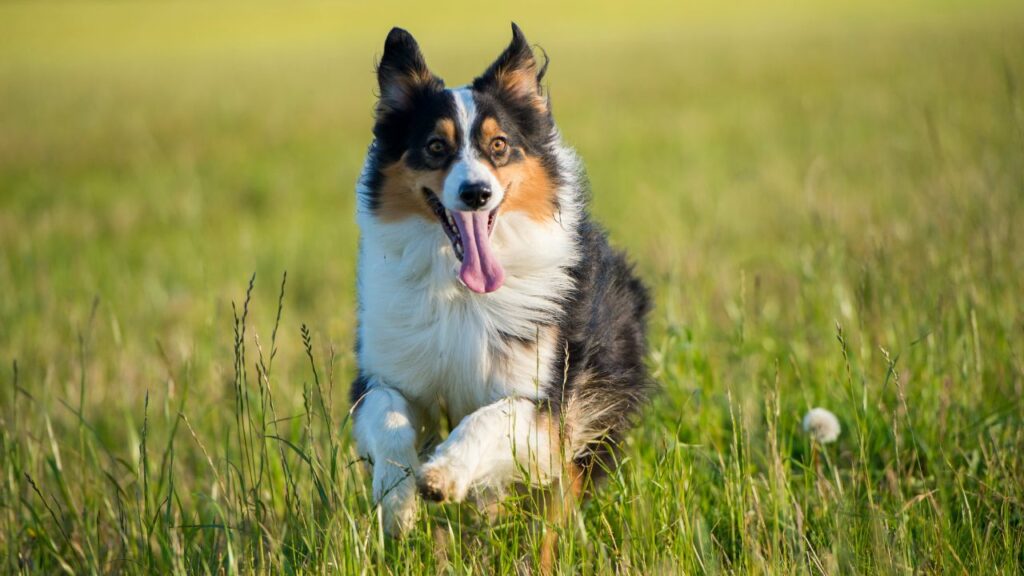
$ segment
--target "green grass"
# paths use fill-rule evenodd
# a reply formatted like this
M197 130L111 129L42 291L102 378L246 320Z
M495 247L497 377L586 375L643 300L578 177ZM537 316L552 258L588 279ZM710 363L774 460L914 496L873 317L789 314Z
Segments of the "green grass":
M436 71L456 85L483 69L507 41L512 18L551 55L550 90L563 135L585 158L594 190L594 210L656 291L649 365L664 389L626 445L623 465L562 536L564 573L883 573L1017 574L1024 571L1024 61L1024 9L1012 2L797 3L601 5L404 6L148 3L0 4L0 499L0 562L5 572L388 573L515 573L534 562L541 525L525 496L502 521L489 527L467 506L427 507L415 532L399 543L381 538L365 470L352 449L345 391L353 374L354 248L353 185L370 135L375 59L391 24L414 31ZM814 445L800 429L802 413L819 404L837 413L845 429L836 444Z

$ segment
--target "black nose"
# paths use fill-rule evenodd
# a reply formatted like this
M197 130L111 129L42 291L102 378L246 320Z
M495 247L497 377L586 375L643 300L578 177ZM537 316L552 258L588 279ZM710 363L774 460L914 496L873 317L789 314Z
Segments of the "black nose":
M464 182L459 189L459 196L462 202L468 207L475 210L484 206L488 201L491 196L492 192L487 183L483 182Z

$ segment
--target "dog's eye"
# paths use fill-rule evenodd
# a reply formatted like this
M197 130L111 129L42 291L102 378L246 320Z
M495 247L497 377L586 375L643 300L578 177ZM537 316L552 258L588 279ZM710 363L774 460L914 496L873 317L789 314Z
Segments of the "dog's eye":
M445 151L446 147L444 141L438 138L430 139L427 144L426 149L428 153L434 156L438 156L442 155Z
M491 142L491 152L496 156L500 156L504 154L508 148L508 143L506 138L498 136L494 138Z

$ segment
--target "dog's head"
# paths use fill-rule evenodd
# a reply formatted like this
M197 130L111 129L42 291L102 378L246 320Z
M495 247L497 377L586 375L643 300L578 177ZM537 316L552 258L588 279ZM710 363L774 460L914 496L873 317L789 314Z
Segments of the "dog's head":
M558 208L558 173L555 147L557 136L541 81L547 64L539 65L521 30L513 23L511 43L488 69L467 86L449 89L429 69L413 36L398 27L389 32L377 71L380 91L376 112L371 162L364 179L363 204L375 217L387 223L419 217L437 225L433 233L443 232L450 242L453 256L461 262L459 277L468 289L478 293L493 292L503 285L505 274L499 255L492 246L491 236L502 219L516 213L537 222L553 220Z

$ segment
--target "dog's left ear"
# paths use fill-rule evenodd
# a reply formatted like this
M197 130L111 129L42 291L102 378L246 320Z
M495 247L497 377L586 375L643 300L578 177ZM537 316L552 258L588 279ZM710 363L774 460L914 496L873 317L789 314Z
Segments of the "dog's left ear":
M543 112L548 112L548 102L542 91L541 81L547 69L548 62L546 57L543 65L539 66L532 50L521 29L513 21L512 26L512 40L506 49L475 83L478 89L492 86L518 100L526 102Z

